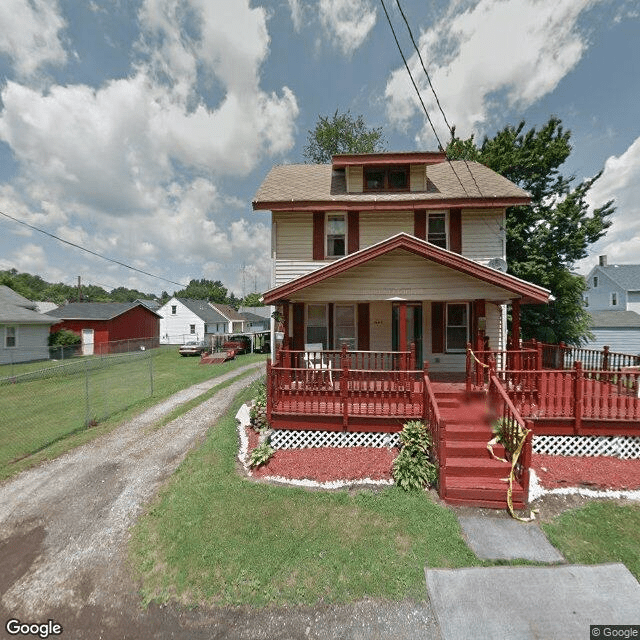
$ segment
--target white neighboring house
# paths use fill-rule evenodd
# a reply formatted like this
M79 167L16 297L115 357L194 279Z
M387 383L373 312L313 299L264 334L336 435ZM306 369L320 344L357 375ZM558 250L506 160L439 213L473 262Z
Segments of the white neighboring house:
M2 341L0 345L0 364L6 364L45 359L49 359L48 339L50 327L59 320L43 314L36 311L36 304L20 295L5 285L0 285L0 337Z
M208 335L219 335L228 333L229 321L215 309L206 300L172 297L168 302L155 311L162 316L160 322L160 344L183 344L190 341L205 341Z
M611 351L632 354L640 354L640 264L608 264L607 255L601 255L598 264L590 272L586 278L587 289L584 295L585 306L592 319L591 331L595 338L585 346L595 349L601 349L608 345Z
M225 333L242 333L247 331L247 323L245 317L229 305L218 303L208 303L212 308L226 320L227 326Z

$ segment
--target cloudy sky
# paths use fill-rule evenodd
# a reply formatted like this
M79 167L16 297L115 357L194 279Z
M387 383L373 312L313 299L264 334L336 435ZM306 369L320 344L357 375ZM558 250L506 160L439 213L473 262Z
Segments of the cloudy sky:
M269 287L269 217L251 210L251 199L272 164L300 162L308 130L313 128L319 114L330 115L337 109L363 115L370 126L383 127L389 150L432 150L435 146L378 0L1 0L0 17L0 211L48 233L156 276L150 277L88 254L0 215L0 268L14 268L73 285L78 279L107 288L125 286L149 292L173 291L193 278L218 279L238 295ZM634 0L400 0L444 110L460 135L489 135L508 124L543 125L553 113L572 131L573 153L563 171L580 179L605 171L590 195L595 206L615 197L617 208L613 228L578 269L586 273L598 254L608 253L610 262L640 262L640 59L640 13ZM395 1L384 0L441 139L447 141L446 127L436 110Z

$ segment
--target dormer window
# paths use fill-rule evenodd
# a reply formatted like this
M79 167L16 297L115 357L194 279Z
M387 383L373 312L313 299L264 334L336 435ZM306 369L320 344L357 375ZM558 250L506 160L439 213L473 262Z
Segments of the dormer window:
M407 191L409 188L409 168L406 166L398 166L384 167L375 166L364 168L364 191Z

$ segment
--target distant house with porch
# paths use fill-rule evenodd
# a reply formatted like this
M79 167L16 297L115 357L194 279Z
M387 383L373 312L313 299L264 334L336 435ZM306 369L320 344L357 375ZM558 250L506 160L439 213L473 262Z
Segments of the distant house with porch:
M47 315L53 318L56 324L51 327L51 333L66 328L82 337L82 355L102 354L129 351L142 347L155 347L159 345L160 315L140 302L122 303L80 302L71 303L50 311Z
M7 286L0 284L0 337L2 341L0 348L0 364L16 363L49 358L48 340L49 328L56 320L37 311L36 303L31 301L17 293Z

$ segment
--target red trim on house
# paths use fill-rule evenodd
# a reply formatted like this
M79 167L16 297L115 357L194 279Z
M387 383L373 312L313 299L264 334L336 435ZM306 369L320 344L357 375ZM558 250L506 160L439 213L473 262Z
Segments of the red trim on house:
M304 349L304 345L305 309L303 303L293 303L293 346L294 350L300 350Z
M523 303L534 304L543 304L549 301L550 291L518 279L513 276L491 269L453 252L442 249L405 233L400 233L381 242L339 259L314 271L266 292L263 297L264 304L273 304L280 300L289 298L297 292L309 286L314 285L397 249L404 249L419 256L496 286L504 289L522 298Z
M335 168L343 168L348 166L357 165L369 166L376 165L387 165L400 163L405 164L409 163L414 164L437 164L447 161L446 153L442 152L404 152L388 153L357 154L340 154L332 156L332 166Z
M432 325L431 329L432 341L432 353L437 354L444 353L444 326L445 306L445 302L431 302L431 311Z
M312 201L261 201L252 203L253 210L269 210L273 212L298 211L348 211L352 210L363 211L407 211L423 209L469 208L502 208L526 204L530 203L530 197L474 198L451 198L407 199L408 194L402 192L403 200L396 199L384 200L385 194L379 194L375 200L360 199L356 200L343 196L332 200Z
M461 208L455 208L450 210L449 217L449 235L450 233L449 244L450 250L456 253L462 254L462 231Z
M348 254L354 253L359 250L359 211L349 211L347 216L348 230L347 236L348 240Z
M426 210L414 210L414 236L422 240L427 240L426 214Z
M324 228L325 214L321 211L313 211L313 260L323 260L325 256L324 239Z
M358 350L367 351L370 349L370 310L369 303L360 303L357 305L358 321L358 344L357 346Z

